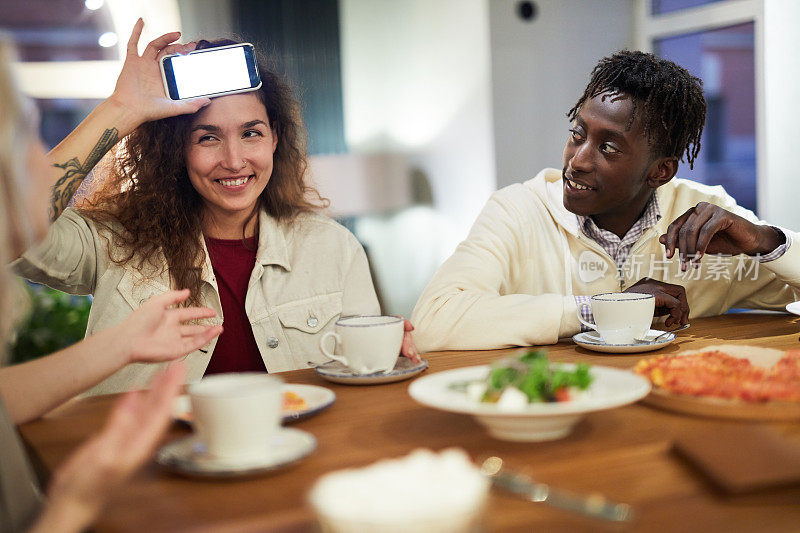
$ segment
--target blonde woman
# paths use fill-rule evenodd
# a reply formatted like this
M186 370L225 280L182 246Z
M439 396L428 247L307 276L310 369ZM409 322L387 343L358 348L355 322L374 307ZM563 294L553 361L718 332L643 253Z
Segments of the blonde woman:
M55 472L46 497L40 492L14 426L37 417L131 363L150 363L171 361L206 344L221 332L221 326L183 325L187 321L210 318L216 315L212 309L191 307L174 308L189 298L189 290L168 292L150 299L119 324L55 354L23 364L0 369L0 533L28 530L48 532L83 531L97 517L110 492L149 457L169 422L171 406L183 380L183 364L174 364L152 382L152 391L127 394L117 403L104 429L84 445ZM31 119L36 110L15 89L9 69L12 52L10 45L0 39L0 264L5 265L45 234L47 228L48 168L43 148ZM15 320L24 308L24 295L17 283L5 269L0 271L0 351L5 345Z

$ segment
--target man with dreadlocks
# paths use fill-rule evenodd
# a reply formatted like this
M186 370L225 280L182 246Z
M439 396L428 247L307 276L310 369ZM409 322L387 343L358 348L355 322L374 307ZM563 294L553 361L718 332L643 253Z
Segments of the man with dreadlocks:
M655 316L666 316L665 327L688 323L689 318L721 314L733 307L778 309L800 297L800 246L791 246L800 235L764 224L753 213L741 207L722 188L674 178L683 157L691 167L699 151L706 110L700 80L672 62L641 52L622 51L601 60L592 72L591 81L567 116L572 123L563 154L563 170L545 169L529 181L504 188L491 197L467 237L434 276L417 303L412 318L417 346L423 351L446 349L490 349L513 346L550 344L581 331L577 309L594 294L623 291L654 294L656 303Z

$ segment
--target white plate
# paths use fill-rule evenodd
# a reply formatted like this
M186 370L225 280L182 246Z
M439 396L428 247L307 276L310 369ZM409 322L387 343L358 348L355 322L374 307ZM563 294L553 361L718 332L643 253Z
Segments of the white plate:
M409 386L409 394L417 401L427 406L447 411L474 415L477 421L486 427L491 435L502 440L529 441L541 441L558 439L567 435L575 424L587 413L618 407L635 402L647 395L650 390L650 384L648 380L631 372L602 366L591 366L590 373L595 380L582 396L572 401L529 404L526 408L516 411L503 411L494 404L480 402L471 398L464 392L453 390L449 386L456 382L483 380L488 374L490 366L484 365L440 372L418 379ZM552 364L573 371L576 365L564 363Z
M673 342L676 338L676 334L671 331L655 342L651 342L637 341L631 344L606 344L598 333L592 330L574 335L572 339L576 344L593 351L618 354L647 352L657 350L666 346ZM650 329L645 338L652 339L666 332L660 330L656 330Z
M265 444L265 457L244 462L232 462L217 459L207 453L205 445L194 435L170 443L161 448L156 457L156 462L167 469L186 475L205 477L223 477L244 476L276 470L298 461L312 452L316 447L316 439L309 433L293 428L280 428Z
M336 396L332 390L319 386L299 384L285 384L281 387L283 392L292 392L304 399L307 408L299 410L283 410L281 419L284 424L307 418L320 412L334 403ZM173 407L173 418L190 425L193 421L191 401L189 395L182 395L177 398Z
M393 370L386 372L379 372L371 374L356 374L340 362L336 361L332 361L318 366L315 369L320 376L329 381L342 384L355 385L371 385L395 382L405 380L417 375L424 371L428 366L427 361L423 360L419 363L413 363L409 358L401 356L398 359Z
M786 305L786 309L787 311L796 315L800 315L800 301L797 301Z

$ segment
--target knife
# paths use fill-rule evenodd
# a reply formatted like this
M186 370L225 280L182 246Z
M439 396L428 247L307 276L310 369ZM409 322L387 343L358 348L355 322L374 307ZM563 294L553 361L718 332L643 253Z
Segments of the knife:
M481 469L482 473L491 479L494 486L507 490L533 502L544 503L558 508L596 518L619 522L630 522L634 516L633 508L627 504L608 501L602 494L597 493L586 496L577 495L563 490L555 489L546 484L535 481L526 475L503 468L503 460L498 457L490 457L483 462Z

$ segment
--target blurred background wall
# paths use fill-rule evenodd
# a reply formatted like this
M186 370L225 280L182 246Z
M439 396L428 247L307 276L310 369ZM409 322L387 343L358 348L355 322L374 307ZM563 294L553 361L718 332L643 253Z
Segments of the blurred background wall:
M129 30L139 15L147 21L144 42L165 31L182 29L186 40L237 34L273 56L291 79L305 105L305 118L309 127L313 179L332 201L330 213L355 232L367 249L386 312L407 314L435 270L465 236L491 191L531 177L544 167L559 167L568 125L564 115L579 96L597 59L623 48L640 48L674 59L705 80L710 109L703 154L694 172L682 165L679 175L726 186L743 203L774 223L800 229L800 214L793 204L800 190L789 155L800 139L794 96L800 75L800 43L792 37L800 2L789 0L146 0L131 2L122 0L0 0L0 27L20 42L22 58L19 69L25 89L41 106L43 137L53 146L112 88Z
M520 2L513 0L490 0L490 7L492 79L494 127L493 135L496 154L496 172L498 188L532 177L544 167L561 168L563 150L568 128L566 113L577 101L588 81L590 72L599 59L617 50L632 47L633 0L615 0L596 2L581 0L542 0L535 2L537 15L528 20L520 15Z

